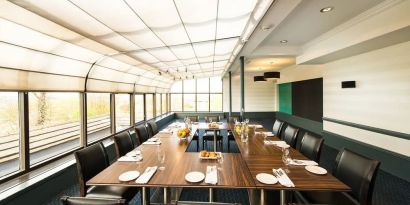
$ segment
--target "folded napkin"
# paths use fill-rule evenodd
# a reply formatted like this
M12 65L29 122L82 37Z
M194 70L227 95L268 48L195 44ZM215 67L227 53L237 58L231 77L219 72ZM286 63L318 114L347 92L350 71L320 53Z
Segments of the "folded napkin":
M275 135L271 132L262 132L267 136L273 136Z
M284 171L280 168L278 169L272 169L273 173L276 177L281 185L288 187L295 187L294 183L292 182L285 172L286 171Z
M125 156L121 157L117 160L120 162L135 162L142 161L143 158L140 156L133 157L131 156Z
M158 167L156 166L152 166L154 167L147 167L143 174L138 178L137 178L135 182L139 184L144 184L148 183L148 182L155 173Z
M160 131L159 132L159 133L168 134L172 134L173 133L172 129L165 129Z
M217 175L217 167L215 166L207 166L206 176L205 179L205 183L216 185L218 180Z
M294 159L289 163L292 165L297 165L306 166L311 165L315 166L319 164L318 163L314 161L310 160L300 160Z
M275 145L283 145L287 143L284 141L276 141L268 140L264 140L265 145L266 144Z
M159 138L154 137L147 140L149 142L158 142L159 140Z
M141 151L139 150L133 150L129 152L126 154L126 156L131 157L136 157L137 155L141 155Z
M147 141L142 144L147 145L160 145L161 143L161 141L157 141L153 142L151 141Z

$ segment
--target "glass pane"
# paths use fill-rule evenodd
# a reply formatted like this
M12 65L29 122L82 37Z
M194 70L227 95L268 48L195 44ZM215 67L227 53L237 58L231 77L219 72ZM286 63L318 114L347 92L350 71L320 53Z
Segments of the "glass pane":
M182 81L176 81L171 87L171 89L170 89L172 93L182 93Z
M210 111L222 111L222 94L210 94Z
M87 93L87 143L93 142L110 135L111 134L110 103L110 93Z
M171 94L171 111L182 111L182 94Z
M0 178L4 176L17 171L20 169L19 164L19 158L20 160L19 151L19 126L18 97L18 93L14 92L0 92L0 98L2 99L0 102L0 142L1 146L0 151Z
M209 94L197 94L197 111L209 111Z
M195 94L184 94L184 109L182 110L187 111L195 111Z
M143 95L135 95L135 122L139 122L144 120L144 100Z
M185 80L184 83L184 93L195 93L196 91L196 87L195 89L196 85L194 78L193 80Z
M161 94L158 94L157 92L156 97L156 116L158 116L162 114L161 107Z
M201 79L197 79L197 92L200 93L208 93L209 91L209 78L199 78Z
M115 94L115 106L116 128L116 132L123 130L130 127L130 95L128 94Z
M222 93L222 82L221 77L211 77L210 80L210 89L211 93Z
M146 94L146 110L147 120L149 120L153 118L154 117L153 110L153 94Z
M166 94L162 94L162 113L164 113L162 114L167 113L166 104Z
M30 165L36 164L40 162L45 161L58 155L67 152L80 146L80 112L79 93L65 93L43 92L31 92L29 95L29 136L30 158Z

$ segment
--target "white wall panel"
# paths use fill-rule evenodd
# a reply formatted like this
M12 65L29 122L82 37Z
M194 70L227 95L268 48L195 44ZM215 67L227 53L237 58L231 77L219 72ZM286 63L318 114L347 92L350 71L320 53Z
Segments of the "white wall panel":
M253 76L259 75L263 75L263 73L245 73L245 112L265 112L276 111L276 103L275 99L276 91L276 83L271 81L261 82L253 82ZM240 112L240 79L239 75L232 75L232 112ZM224 112L229 112L229 82L228 78L223 78L224 88Z

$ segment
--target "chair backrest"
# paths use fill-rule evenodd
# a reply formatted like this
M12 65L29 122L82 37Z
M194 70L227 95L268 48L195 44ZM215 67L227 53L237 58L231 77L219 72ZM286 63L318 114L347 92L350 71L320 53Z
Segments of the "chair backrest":
M219 116L205 116L205 121L208 123L212 121L213 122L219 122L220 119Z
M282 129L284 124L284 122L276 119L273 125L272 133L276 136L280 136L281 134Z
M235 121L239 121L239 117L235 116L232 116L228 118L228 123L235 123Z
M191 122L198 122L199 120L199 116L186 116L186 118L190 119Z
M87 189L86 182L90 179L109 166L108 156L105 149L104 145L100 142L87 147L82 149L76 152L75 153L76 163L79 180L80 190L80 196L85 196Z
M308 158L317 162L319 162L322 146L324 142L323 138L311 134L307 132L303 136L299 150L302 154Z
M342 149L339 153L336 159L335 164L333 171L333 175L351 188L353 197L362 205L371 205L372 201L372 196L377 172L380 165L379 161L371 159L351 151L347 149Z
M149 133L149 137L152 137L158 133L158 129L157 125L155 121L151 121L147 122L147 129Z
M141 144L148 140L149 137L148 132L145 126L144 125L140 125L135 128L137 136L139 140L140 144Z
M130 130L128 131L130 135L133 145L134 148L139 146L140 144L138 137L136 133L135 129Z
M123 132L114 136L115 148L116 148L117 158L123 156L132 150L133 150L134 146L130 135L128 131L124 131L126 132Z
M124 199L115 199L101 198L81 197L74 197L64 196L60 198L62 205L124 205L126 204L126 200Z
M292 147L295 148L297 137L299 130L300 129L291 125L288 125L282 134L282 140L283 140Z

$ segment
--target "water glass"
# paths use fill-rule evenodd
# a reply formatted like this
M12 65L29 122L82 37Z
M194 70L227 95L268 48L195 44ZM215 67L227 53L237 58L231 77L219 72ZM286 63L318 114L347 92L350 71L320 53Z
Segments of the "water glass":
M166 170L165 169L164 165L166 156L164 151L162 149L158 149L157 154L158 161L160 164L159 168L158 169L162 171L162 170Z
M221 153L220 158L217 159L218 163L218 170L220 170L221 172L223 165L224 159L222 154Z

